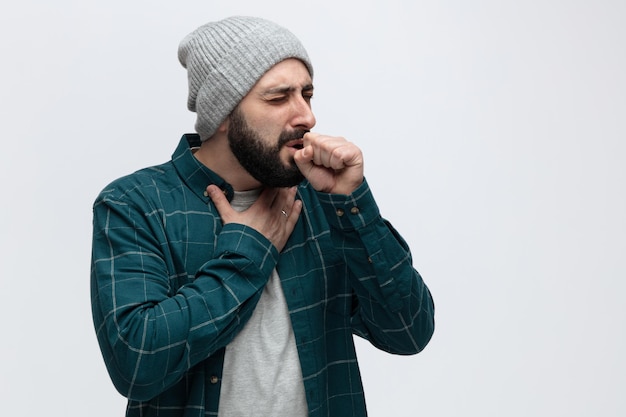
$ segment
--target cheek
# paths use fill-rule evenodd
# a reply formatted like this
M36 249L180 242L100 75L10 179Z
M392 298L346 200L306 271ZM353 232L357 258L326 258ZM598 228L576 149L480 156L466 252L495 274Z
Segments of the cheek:
M252 115L248 115L246 119L249 126L264 136L275 136L279 135L286 125L286 115L284 115L279 111L266 111Z
M267 125L262 125L255 129L258 138L262 140L265 145L271 147L275 146L278 142L279 138L281 134L281 130L273 127L266 124Z
M255 136L268 146L272 147L277 144L281 135L286 128L287 124L288 113L285 109L274 106L262 106L258 107L246 107L242 108L242 117L248 129L254 132Z

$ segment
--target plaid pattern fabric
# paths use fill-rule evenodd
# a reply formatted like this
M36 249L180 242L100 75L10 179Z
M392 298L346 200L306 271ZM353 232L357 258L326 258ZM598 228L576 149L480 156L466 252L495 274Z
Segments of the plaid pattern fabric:
M101 192L94 205L91 292L95 330L109 374L117 390L128 399L127 416L217 416L224 349L248 320L274 267L278 270L288 306L300 358L310 416L366 416L365 402L353 341L353 333L365 338L381 349L396 354L414 354L426 347L434 328L434 307L430 293L413 266L407 245L390 225L382 219L366 182L350 196L320 194L304 182L297 193L305 207L288 243L280 255L265 237L247 226L235 224L222 225L219 214L203 191L210 182L218 185L232 198L232 188L195 159L189 148L200 144L197 135L185 135L169 163L139 171L116 181Z

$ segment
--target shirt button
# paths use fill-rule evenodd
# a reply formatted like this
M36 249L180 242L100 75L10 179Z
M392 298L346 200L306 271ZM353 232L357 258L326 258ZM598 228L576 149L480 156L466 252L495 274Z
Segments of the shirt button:
M211 384L215 384L218 383L219 379L217 376L214 375L210 377L210 382Z
M203 194L205 197L208 197L208 192L206 191L204 191Z
M358 207L354 206L356 207L352 207L350 211L353 215L359 214L360 211Z
M342 217L344 215L345 211L342 209L340 208L336 210L336 212L337 216Z

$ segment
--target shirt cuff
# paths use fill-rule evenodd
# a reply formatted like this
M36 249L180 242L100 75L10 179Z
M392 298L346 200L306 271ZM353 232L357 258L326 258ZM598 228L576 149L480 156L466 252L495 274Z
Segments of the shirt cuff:
M318 197L327 218L331 226L343 230L356 230L364 227L376 220L380 219L380 212L365 178L362 183L351 195L335 194L331 194L318 192Z

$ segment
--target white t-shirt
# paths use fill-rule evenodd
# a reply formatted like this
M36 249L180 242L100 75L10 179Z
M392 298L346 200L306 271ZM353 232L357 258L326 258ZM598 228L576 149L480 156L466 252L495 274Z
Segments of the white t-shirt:
M299 358L287 306L279 277L275 268L249 321L240 332L226 348L218 413L219 417L275 416L305 417L308 412ZM242 211L250 207L259 196L260 190L254 191L236 192L231 204L236 211Z

